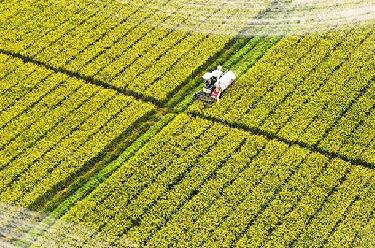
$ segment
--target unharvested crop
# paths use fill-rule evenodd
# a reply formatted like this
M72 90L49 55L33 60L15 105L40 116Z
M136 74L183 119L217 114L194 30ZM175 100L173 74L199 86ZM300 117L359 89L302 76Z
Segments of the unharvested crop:
M290 141L295 141L327 151L337 153L352 159L356 159L371 163L375 163L374 144L374 108L375 44L373 28L361 28L337 33L317 34L304 37L289 37L282 40L276 45L252 68L245 73L225 95L222 102L211 107L207 107L200 104L193 105L190 111L226 121L235 125L258 129L265 132L282 137Z
M370 169L354 166L339 159L330 159L322 155L294 145L290 145L198 118L194 118L181 114L158 134L131 159L123 164L107 181L102 184L91 194L74 207L62 218L63 222L79 223L93 230L89 237L83 234L78 238L79 242L88 243L100 241L107 247L120 247L124 243L149 247L210 247L236 245L240 247L252 247L260 245L268 247L295 245L299 247L317 247L321 245L346 245L352 241L359 242L364 238L366 221L371 215L372 208L369 204L374 195L374 172ZM58 242L74 242L62 227L58 221L36 247L40 246L49 239ZM357 215L361 215L359 219L351 219Z
M36 204L55 190L89 166L91 160L95 159L112 141L132 127L137 120L153 111L153 106L119 94L114 91L102 89L73 78L41 68L30 63L24 63L18 59L14 59L7 56L1 56L1 60L8 60L1 70L1 103L0 126L1 147L0 154L0 197L2 202L10 202L22 206L28 206Z

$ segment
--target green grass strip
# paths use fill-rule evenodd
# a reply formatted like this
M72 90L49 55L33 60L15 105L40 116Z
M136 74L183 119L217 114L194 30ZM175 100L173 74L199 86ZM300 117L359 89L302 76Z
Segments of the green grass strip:
M80 188L71 196L68 198L53 211L51 212L50 216L55 218L59 217L76 202L86 196L95 188L108 177L127 160L134 154L166 125L175 117L175 114L166 114L161 120L151 127L148 131L143 134L124 151L116 160L112 162L102 169L99 173L94 176Z
M65 214L70 208L93 191L97 186L105 180L127 160L131 157L142 147L166 125L175 118L176 114L169 113L165 115L148 130L132 143L117 159L110 163L101 170L100 169L99 173L92 177L81 187L73 194L66 199L51 212L48 215L38 226L32 229L26 234L20 240L16 242L17 247L28 247L33 244L29 243L39 236L50 226L59 218Z
M265 53L274 45L280 40L280 37L272 37L270 38L254 38L252 39L234 54L226 61L222 64L225 69L233 70L235 73L238 79L250 69L258 60L262 58ZM177 104L173 109L173 113L180 113L186 110L193 101L192 97L194 93L198 92L202 89L202 85L200 84L201 78L194 78L194 84L197 85L190 93L186 95L184 99Z
M206 71L214 70L218 65L223 64L227 61L231 60L232 56L238 53L239 50L243 48L252 38L244 37L234 38L218 53L209 59L201 66L186 80L185 85L178 89L168 101L164 107L171 109L177 104L183 100L187 94L197 87L197 84L200 84L201 79L201 75Z

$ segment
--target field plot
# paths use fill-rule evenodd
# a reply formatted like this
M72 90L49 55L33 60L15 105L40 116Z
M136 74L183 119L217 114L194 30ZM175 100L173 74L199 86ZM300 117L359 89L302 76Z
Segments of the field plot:
M242 247L255 247L260 244L266 247L282 247L290 245L297 247L319 247L324 244L333 247L343 247L351 244L369 244L374 241L373 224L373 216L375 191L374 172L369 169L352 165L339 159L331 159L295 145L290 145L202 119L180 114L133 157L86 198L74 207L58 222L50 230L34 247L42 247L50 242L57 244L70 244L73 248L98 244L102 247L140 246L145 247L228 247L233 244ZM89 229L90 233L84 233L78 228L74 228L74 223L80 224ZM65 228L65 223L73 223L70 228Z
M39 1L23 2L24 8L18 7L19 11L13 11L11 15L4 11L0 19L2 23L0 31L0 49L10 52L18 53L57 68L63 68L121 89L126 89L152 98L158 101L164 101L176 91L194 71L215 55L230 42L232 36L209 35L196 32L184 31L163 26L170 19L175 17L175 13L153 13L146 11L150 5L173 5L175 0L144 1L138 0L126 5L126 1L63 1ZM229 18L234 12L224 8L218 8L216 15ZM7 1L0 4L0 8L13 9L14 1ZM218 32L222 28L229 28L224 25L212 27ZM257 13L256 8L251 11ZM201 22L209 22L209 19Z
M373 1L362 0L333 2L324 0L273 1L227 0L0 0L0 246L29 248L128 247L320 247L375 247L375 33L374 29L375 7ZM220 102L209 105L192 99L192 94L202 87L203 72L213 70L218 65L234 72L238 78L221 96Z
M208 107L198 103L191 107L190 111L225 121L234 125L258 129L265 132L282 137L288 140L302 142L312 147L316 147L369 163L375 164L375 125L375 100L374 96L375 84L374 78L375 74L375 34L372 28L363 27L359 29L319 34L314 34L302 37L286 37L268 51L258 63L240 78L236 82L224 95L221 103Z
M151 104L141 102L113 91L100 88L63 74L47 70L30 63L25 63L19 60L1 54L0 81L0 188L0 197L1 201L23 206L33 206L52 194L75 176L89 167L90 162L98 156L112 142L119 136L123 135L144 117L153 112L154 108Z

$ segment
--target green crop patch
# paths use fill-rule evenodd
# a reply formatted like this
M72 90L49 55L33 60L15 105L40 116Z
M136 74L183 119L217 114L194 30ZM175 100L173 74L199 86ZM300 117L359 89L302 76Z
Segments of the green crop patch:
M89 167L91 162L106 149L108 145L121 135L126 135L126 131L133 127L135 123L153 112L154 106L117 93L117 92L100 88L60 73L55 73L30 63L23 63L21 60L2 55L0 59L2 63L0 70L0 148L0 197L1 201L15 204L21 206L33 206L47 198L72 178Z
M42 237L31 247L42 247L52 241L56 244L71 244L71 247L91 246L112 247L121 247L125 244L137 247L229 247L234 244L240 247L254 247L262 245L268 247L295 245L297 247L317 247L321 245L330 245L334 247L348 245L351 241L360 242L370 232L371 226L367 227L367 219L371 217L372 205L375 193L374 171L347 163L339 159L331 159L295 145L290 145L202 119L180 114L128 161L125 161L117 171L88 196L81 201L51 227L46 235Z
M340 154L354 160L361 160L371 164L375 164L375 125L375 100L374 96L375 80L375 33L367 25L357 29L295 37L291 36L283 39L270 49L257 64L240 77L224 94L221 102L210 107L196 102L189 111L222 120L235 125L256 128L291 141L301 142L309 146Z

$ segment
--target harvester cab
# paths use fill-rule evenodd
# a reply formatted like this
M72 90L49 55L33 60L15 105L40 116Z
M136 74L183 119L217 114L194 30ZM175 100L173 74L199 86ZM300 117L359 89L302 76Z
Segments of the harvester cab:
M218 79L217 77L213 76L213 74L209 72L203 75L204 82L204 86L202 91L205 93L210 94L214 86Z
M193 95L193 100L201 100L206 103L210 104L216 101L214 97L213 98L212 93L216 86L220 87L221 91L223 91L232 83L233 83L236 78L235 74L231 71L222 72L222 67L218 65L217 69L211 72L208 72L203 75L204 85L202 91L198 92Z

